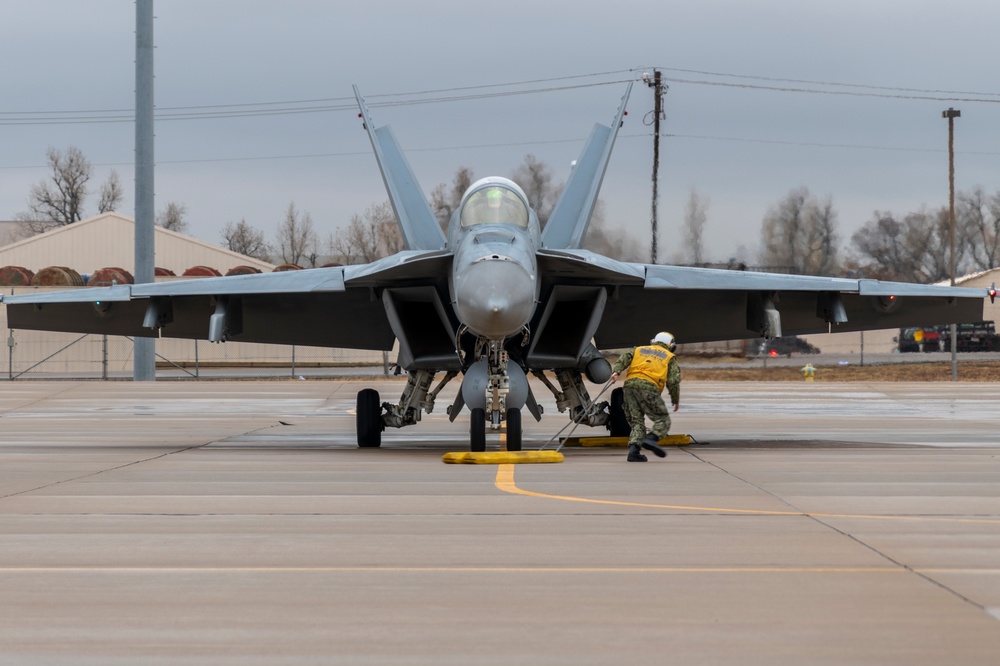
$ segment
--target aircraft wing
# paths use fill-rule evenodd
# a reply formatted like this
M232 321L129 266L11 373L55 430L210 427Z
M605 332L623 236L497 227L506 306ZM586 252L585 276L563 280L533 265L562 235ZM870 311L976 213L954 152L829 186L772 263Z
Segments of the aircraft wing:
M80 289L2 297L11 328L154 337L224 340L376 350L391 350L395 336L382 292L387 290L404 296L425 291L446 276L451 263L451 253L405 251L369 264L250 275Z
M622 348L644 343L660 330L669 330L680 342L700 342L758 337L853 331L981 321L987 290L881 281L695 268L620 262L585 250L539 251L539 267L544 281L554 285L574 285L575 289L601 285L609 292L593 336L599 348Z

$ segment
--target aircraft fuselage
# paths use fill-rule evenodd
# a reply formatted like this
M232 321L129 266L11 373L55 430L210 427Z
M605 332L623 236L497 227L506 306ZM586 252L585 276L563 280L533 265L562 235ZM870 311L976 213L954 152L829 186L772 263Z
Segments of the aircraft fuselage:
M460 322L476 335L492 341L498 341L523 331L534 314L539 296L536 253L539 245L539 226L536 214L530 207L521 188L507 179L494 177L477 181L467 191L450 224L449 247L453 249L454 257L449 283L451 304Z

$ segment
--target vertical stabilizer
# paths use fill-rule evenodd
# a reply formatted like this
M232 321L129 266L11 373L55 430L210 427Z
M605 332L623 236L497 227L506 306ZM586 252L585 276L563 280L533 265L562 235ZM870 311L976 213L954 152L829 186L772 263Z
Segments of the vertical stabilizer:
M633 85L630 81L611 126L596 124L543 231L541 239L543 247L551 249L564 249L579 248L590 221L618 131L622 123L626 105Z
M353 88L364 124L369 136L386 188L393 209L400 226L404 241L409 250L437 250L445 247L446 239L408 162L390 128L386 126L375 129L363 98L355 84Z

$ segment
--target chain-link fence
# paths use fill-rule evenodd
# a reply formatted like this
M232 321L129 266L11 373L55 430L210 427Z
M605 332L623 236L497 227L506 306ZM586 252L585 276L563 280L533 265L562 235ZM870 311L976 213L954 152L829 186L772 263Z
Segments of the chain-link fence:
M158 378L278 378L389 374L390 364L396 360L396 351L389 352L237 342L211 343L204 340L157 338L156 343L156 374ZM0 305L0 331L6 332L6 352L0 366L0 379L56 379L60 378L129 379L133 377L134 340L129 337L8 329L6 308ZM11 293L45 291L33 288L4 288Z
M311 347L229 342L218 344L195 340L157 339L156 344L156 376L196 379L222 377L266 378L343 376L357 374L388 374L395 353ZM36 331L20 331L7 329L6 351L1 377L8 380L54 378L126 379L133 377L134 340L128 337L93 334L86 335Z

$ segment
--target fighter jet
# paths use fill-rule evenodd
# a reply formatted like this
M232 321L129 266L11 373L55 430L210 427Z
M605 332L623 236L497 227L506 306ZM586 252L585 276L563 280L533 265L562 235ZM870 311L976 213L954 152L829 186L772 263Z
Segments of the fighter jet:
M357 442L360 447L380 447L384 429L416 425L433 407L444 385L461 374L461 387L447 412L453 422L466 407L470 413L470 449L485 451L487 431L506 427L508 451L522 448L522 409L540 421L542 412L527 376L533 376L555 396L557 408L578 423L599 428L610 424L609 403L592 400L585 380L600 386L608 381L612 368L600 351L646 343L660 330L669 329L682 343L912 326L981 321L986 290L850 279L721 270L623 262L581 248L618 132L625 119L630 83L610 124L596 124L544 229L521 187L505 177L484 178L469 186L444 235L391 128L375 126L362 95L354 86L361 122L369 138L407 249L369 264L155 284L124 285L4 298L11 328L268 343L391 351L398 342L397 365L408 377L398 402L383 402L375 389L362 389L357 396Z

